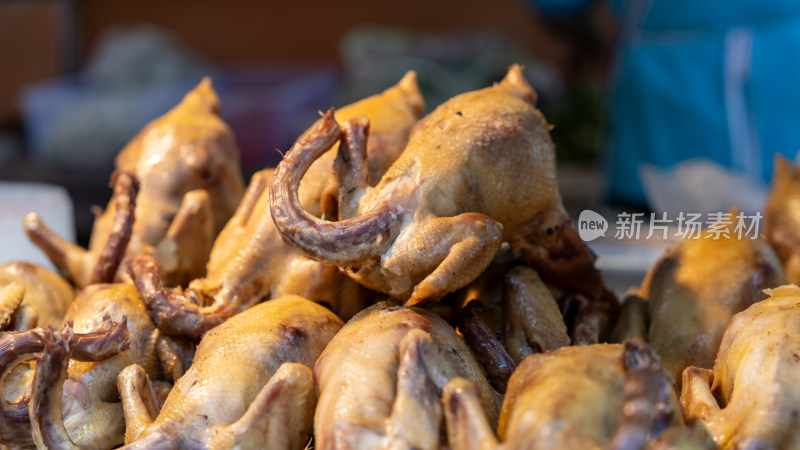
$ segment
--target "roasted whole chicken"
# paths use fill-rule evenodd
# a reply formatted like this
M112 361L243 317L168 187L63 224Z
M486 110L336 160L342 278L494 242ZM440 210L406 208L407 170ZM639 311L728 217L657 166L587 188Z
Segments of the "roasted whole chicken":
M490 386L482 369L463 340L450 325L434 313L423 309L393 306L386 303L380 303L363 311L349 321L324 350L313 369L320 397L314 417L315 449L350 448L355 449L400 448L437 449L445 442L441 432L442 419L441 390L450 379L459 376L476 382L479 407L486 411L492 422L497 415L499 400L497 394Z
M719 234L716 240L708 229L695 239L684 239L674 244L649 271L638 293L626 299L616 333L617 340L635 336L643 337L659 355L668 372L679 386L683 370L690 365L711 369L725 329L732 316L764 298L763 289L784 284L784 273L776 256L765 240L746 237L739 239L733 229L736 224L727 225L728 235ZM732 216L737 216L735 209Z
M444 407L450 446L455 450L504 448L513 449L594 449L599 448L642 449L650 439L656 439L668 427L683 427L682 414L668 377L655 354L640 339L620 344L599 344L562 348L551 352L533 355L524 359L510 379L497 430L498 439L483 412L475 383L456 377L444 389Z
M163 289L164 283L158 280L159 271L153 262L132 264L135 281L146 302L153 306L154 318L164 332L199 337L205 331L219 324L225 317L243 310L264 299L290 295L298 295L327 305L342 318L348 319L365 307L370 294L335 267L309 259L285 243L269 217L269 185L272 179L272 170L263 170L254 174L241 203L214 243L208 264L206 277L193 280L187 289ZM367 150L369 164L372 172L378 175L391 164L406 144L409 132L424 107L414 73L410 72L396 85L381 93L344 107L337 112L337 117L348 119L356 115L368 115L374 126L374 140ZM316 161L300 185L305 200L303 204L320 214L320 201L329 180L336 152L332 150ZM336 209L335 199L327 201L329 211Z
M198 346L192 366L175 384L158 414L157 400L149 387L146 371L138 366L129 366L119 378L119 388L122 395L128 427L126 436L127 448L197 449L202 448L302 449L307 442L312 420L315 401L314 382L310 368L342 324L341 320L324 307L297 296L286 296L252 307L206 333Z
M232 132L219 116L220 103L207 77L171 111L147 125L116 157L117 170L131 173L140 181L140 189L136 206L133 232L126 255L154 254L161 264L167 283L171 285L183 285L205 273L205 266L214 238L231 216L242 196L243 185L238 152ZM90 278L100 252L114 228L116 211L114 199L98 217L93 228L88 251L55 235L43 225L35 214L26 218L26 230L32 241L40 247L60 270L80 287L90 284Z
M34 436L51 443L55 436L66 437L65 443L71 442L81 448L93 449L112 448L123 443L125 424L116 384L119 373L130 364L139 364L154 380L177 379L189 363L190 351L182 343L162 336L155 327L134 287L126 284L94 284L84 289L71 305L64 319L64 329L60 332L40 328L23 332L5 334L0 340L0 373L5 374L23 358L40 354L35 377L41 384L38 399L36 389L29 394L22 394L15 400L3 399L0 404L0 442L7 444L30 445ZM88 344L74 341L72 335L91 335L98 334ZM30 408L40 412L29 416L29 406L32 401L38 402ZM16 388L24 393L29 385ZM95 341L103 336L103 345Z
M766 202L764 235L775 251L785 270L787 281L794 284L800 284L800 230L800 178L800 169L782 156L777 156L775 162L775 171L770 192Z
M344 122L341 129L331 110L299 139L278 167L271 185L271 215L286 242L316 261L341 267L360 284L415 305L427 300L434 300L471 282L488 266L503 241L508 241L542 277L599 298L604 290L600 274L593 265L594 258L575 231L563 207L556 183L555 155L548 124L534 105L537 96L524 79L521 67L513 66L503 81L492 87L456 96L440 106L414 126L407 147L374 188L370 188L365 152L368 140L368 119L358 118ZM338 222L322 221L303 209L297 189L312 162L340 142L335 169L339 181Z
M800 289L794 284L766 290L769 299L755 303L733 317L727 327L712 371L701 367L689 367L683 373L681 401L688 420L703 424L718 446L723 448L772 449L791 449L800 447L800 336L796 333L800 327Z
M72 287L60 276L45 268L34 264L23 262L12 262L0 265L0 313L4 323L0 330L23 331L38 327L52 327L59 326L69 306L73 302L74 294Z

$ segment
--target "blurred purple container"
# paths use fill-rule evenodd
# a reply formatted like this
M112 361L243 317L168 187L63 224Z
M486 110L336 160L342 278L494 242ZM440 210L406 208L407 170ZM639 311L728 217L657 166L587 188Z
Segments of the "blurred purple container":
M318 112L333 106L340 84L336 69L328 66L295 67L246 67L226 68L218 72L214 84L220 95L223 107L222 116L233 130L242 153L242 163L246 170L258 170L265 167L274 167L282 158L281 153L287 152L298 136L319 117Z

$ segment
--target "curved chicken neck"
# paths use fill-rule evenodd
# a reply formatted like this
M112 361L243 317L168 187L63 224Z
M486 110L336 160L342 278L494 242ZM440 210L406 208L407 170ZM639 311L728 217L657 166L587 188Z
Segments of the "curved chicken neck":
M363 99L335 110L335 120L342 122L361 116L367 117L371 124L371 138L366 149L368 175L372 185L376 184L399 156L407 144L410 131L424 111L425 107L424 100L418 87L416 73L410 70L397 84L380 93ZM325 207L332 218L336 217L335 205L330 204L336 196L336 180L331 178L331 173L337 153L337 146L334 146L312 163L298 188L300 200L304 208L314 216L320 217Z
M296 296L286 296L257 305L231 318L205 335L198 346L192 366L175 384L156 418L145 408L147 392L130 388L136 381L138 369L132 366L120 380L126 417L129 426L127 438L131 448L232 448L235 444L241 448L299 449L306 443L314 405L313 382L310 369L325 346L342 325L342 321L322 306Z
M570 225L557 188L554 150L544 118L534 106L535 94L525 81L519 66L514 66L502 82L492 87L456 96L422 119L413 129L405 150L373 190L368 187L364 157L368 124L363 118L347 122L342 132L330 111L317 126L302 136L278 168L272 186L272 215L285 240L300 251L321 262L351 269L347 272L362 284L413 304L442 296L472 281L486 268L504 240L510 241L541 274L569 286L577 286L598 296L603 289L599 274L593 267L593 258ZM340 185L340 223L322 222L301 209L296 191L300 179L312 160L326 151L342 136L336 164Z
M344 448L405 448L438 449L440 444L440 426L442 421L441 390L450 379L459 376L475 381L479 387L479 402L490 417L495 418L498 410L496 394L489 385L484 373L467 346L453 328L432 312L415 308L395 307L382 303L368 309L351 319L320 356L314 371L320 395L314 419L315 447L321 449Z

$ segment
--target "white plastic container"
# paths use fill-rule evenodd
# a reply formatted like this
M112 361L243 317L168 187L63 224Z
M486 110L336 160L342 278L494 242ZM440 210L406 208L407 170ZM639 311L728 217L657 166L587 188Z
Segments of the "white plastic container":
M76 238L73 203L65 188L55 185L39 183L21 182L0 182L0 242L0 263L15 261L24 261L36 263L55 271L55 268L43 252L37 247L31 243L24 231L23 222L24 216L30 212L36 212L41 216L44 223L53 231L64 238L75 242Z

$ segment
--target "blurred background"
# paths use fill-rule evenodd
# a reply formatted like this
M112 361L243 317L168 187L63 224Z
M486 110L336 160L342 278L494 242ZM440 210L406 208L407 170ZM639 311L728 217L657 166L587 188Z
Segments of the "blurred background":
M760 210L771 175L775 153L794 159L800 147L800 86L800 3L786 0L527 0L408 0L401 2L307 0L303 2L187 0L1 0L0 15L0 181L32 181L62 185L75 210L74 236L81 245L87 243L93 219L92 205L105 205L110 195L108 183L115 155L146 123L167 111L204 75L211 75L223 103L223 117L236 133L246 176L273 164L322 110L383 91L410 69L416 70L429 111L450 96L497 82L511 63L521 63L539 96L539 106L553 126L563 198L573 217L588 207L611 217L618 211L725 211L732 203L747 211Z

